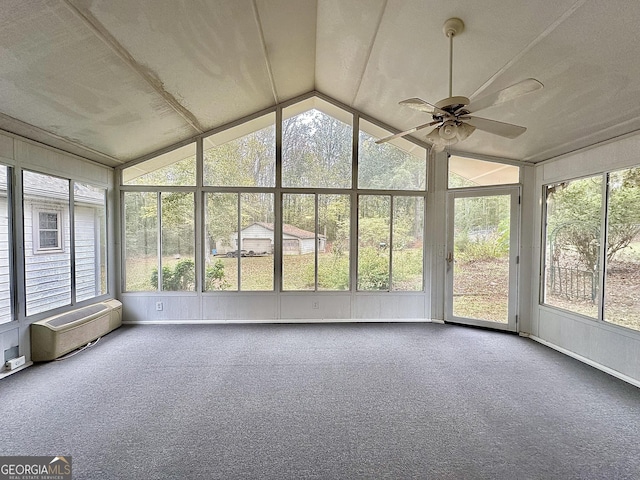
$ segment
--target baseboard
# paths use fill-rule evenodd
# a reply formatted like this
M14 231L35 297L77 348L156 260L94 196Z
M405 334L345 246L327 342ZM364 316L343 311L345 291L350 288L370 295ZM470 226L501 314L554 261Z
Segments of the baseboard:
M0 380L8 376L18 372L27 368L33 365L33 362L30 361L19 367L13 370L8 371L6 370L0 371Z
M439 320L434 320L422 318L413 318L401 319L395 318L373 319L369 318L365 319L338 319L325 318L321 319L278 319L226 320L153 320L129 321L123 321L122 324L135 325L174 325L178 324L191 325L214 324L284 324L325 323L439 323L444 324Z
M586 364L604 372L639 388L640 388L640 380L628 376L620 372L610 368L583 356L547 341L533 335L529 335L529 338L535 341Z

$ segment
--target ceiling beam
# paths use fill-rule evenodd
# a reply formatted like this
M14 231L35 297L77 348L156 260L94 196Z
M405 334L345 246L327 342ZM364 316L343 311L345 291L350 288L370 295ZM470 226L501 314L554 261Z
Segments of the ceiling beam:
M577 0L575 3L553 22L548 27L529 43L516 55L512 58L469 96L470 99L474 99L490 86L498 77L504 73L521 59L528 52L547 37L560 25L567 19L587 1L585 0Z
M364 64L364 66L360 75L358 81L351 104L352 105L356 105L356 101L361 89L361 87L363 80L368 68L373 49L376 43L377 37L379 33L382 20L386 11L387 5L387 0L384 0L384 4L381 9L380 12L373 37L369 43L369 46Z
M169 92L164 88L164 84L156 75L152 75L148 68L138 63L125 47L117 41L115 37L88 11L82 11L69 0L63 0L64 2L73 13L84 22L87 27L99 38L126 64L146 82L153 90L157 92L172 109L179 115L199 134L203 133L204 129L200 124L196 117L185 107Z
M262 51L269 79L271 89L274 100L274 104L280 103L272 69L265 38L256 1L257 0L252 0L252 8L256 25L258 29Z

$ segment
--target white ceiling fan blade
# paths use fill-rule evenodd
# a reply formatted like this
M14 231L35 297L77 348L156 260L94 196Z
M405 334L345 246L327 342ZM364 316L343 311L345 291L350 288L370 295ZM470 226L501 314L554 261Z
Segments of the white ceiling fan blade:
M399 105L406 106L415 110L431 114L447 115L449 113L439 108L434 105L419 98L411 98L399 102Z
M512 139L517 137L525 132L526 128L521 126L478 117L470 117L469 120L465 119L466 123L477 128L479 130Z
M385 137L376 141L375 144L380 144L385 143L389 141L415 132L422 129L435 125L440 122L436 121L433 121L428 123L420 125L405 131Z
M529 78L515 84L493 93L489 94L471 102L465 109L471 113L476 112L489 107L513 100L521 96L543 88L543 84L537 80L532 78Z

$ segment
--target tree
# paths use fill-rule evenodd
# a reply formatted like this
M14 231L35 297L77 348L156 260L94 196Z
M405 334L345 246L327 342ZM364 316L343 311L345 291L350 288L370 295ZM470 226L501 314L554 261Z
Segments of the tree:
M597 271L599 267L600 246L602 227L602 176L597 176L570 182L547 188L547 235L553 260L558 261L561 256L570 256L571 252L575 252L579 264L591 271ZM636 168L609 174L607 217L607 229L606 260L611 261L619 251L627 247L640 232L640 169Z

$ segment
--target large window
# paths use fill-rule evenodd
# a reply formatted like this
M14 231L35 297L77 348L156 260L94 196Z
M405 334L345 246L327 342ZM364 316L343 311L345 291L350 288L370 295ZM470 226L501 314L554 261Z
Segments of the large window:
M637 274L640 269L640 169L638 167L577 180L570 180L546 186L546 234L543 303L635 330L640 330L640 278ZM602 193L606 181L606 196ZM599 288L604 283L604 292Z
M335 194L284 194L283 199L283 217L282 234L283 256L283 290L349 290L349 280L350 196Z
M274 197L272 193L249 192L251 193L205 193L205 291L223 290L232 291L272 291L274 287L274 263L273 259L275 235L274 216Z
M606 263L604 310L604 320L608 322L636 330L640 330L640 167L609 173L608 184Z
M312 97L220 130L199 140L201 149L193 143L123 169L122 180L125 291L194 290L217 294L221 292L274 291L300 292L363 291L424 291L423 245L427 162L427 149L404 137L379 146L374 141L390 132L323 99ZM195 281L195 265L202 252L202 278ZM201 230L196 232L196 199L200 207ZM196 151L202 154L201 162L196 161ZM195 253L196 238L202 249ZM352 174L358 166L358 178Z
M282 187L339 188L351 188L352 147L353 141L352 116L343 110L317 98L312 98L283 109L282 158Z
M546 187L546 238L544 303L562 308L595 318L598 318L599 304L600 251L602 212L602 177L598 176L560 183Z
M71 304L71 263L69 210L70 184L68 180L27 171L23 171L24 246L26 309L26 314L31 315L62 306Z
M99 296L107 293L107 247L106 190L87 184L74 182L74 237L76 298L77 302Z
M124 262L125 278L124 291L148 291L157 290L158 254L158 196L156 192L124 192L123 198L124 208L124 231L125 245L123 258Z
M363 291L419 291L423 289L423 239L424 217L424 198L386 195L360 195L359 200L358 237L358 290Z
M403 138L398 138L386 143L380 144L374 143L378 139L387 136L389 132L361 118L360 123L358 165L358 187L365 189L398 190L415 190L422 191L426 190L426 168L427 150Z
M203 142L204 154L204 185L235 187L275 187L275 114L269 114L205 138Z
M195 206L193 193L175 192L124 192L125 266L125 290L130 291L195 291L195 239L194 226Z
M10 170L4 165L0 165L0 324L12 321L11 288L10 254L9 217L9 198L8 194L9 188L9 174Z
M148 185L171 186L195 186L196 180L196 148L195 143L191 143L158 156L146 161L127 168L122 171L122 180L124 185Z

